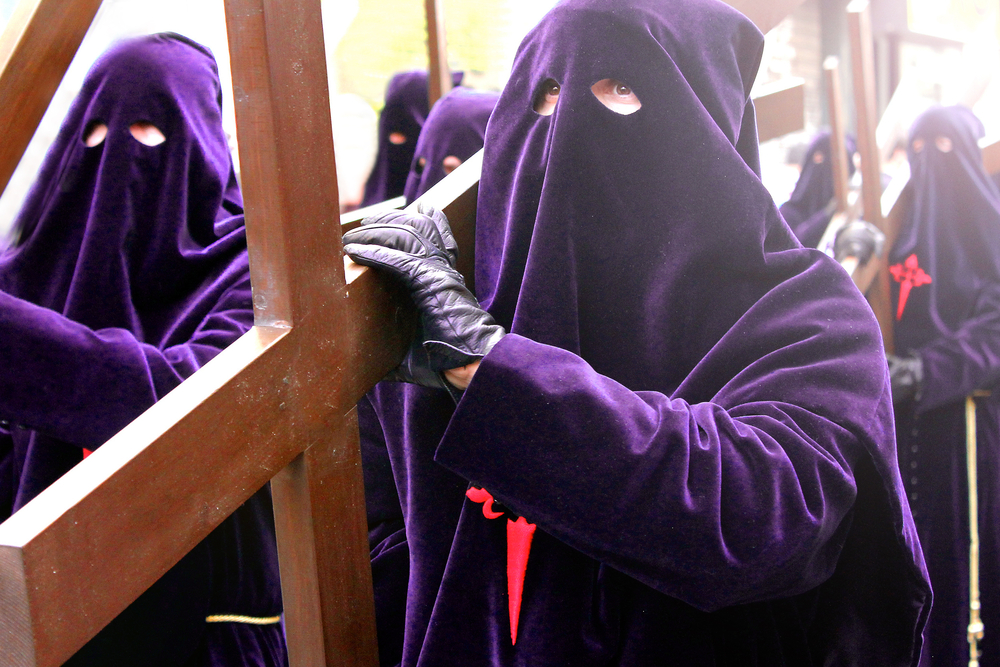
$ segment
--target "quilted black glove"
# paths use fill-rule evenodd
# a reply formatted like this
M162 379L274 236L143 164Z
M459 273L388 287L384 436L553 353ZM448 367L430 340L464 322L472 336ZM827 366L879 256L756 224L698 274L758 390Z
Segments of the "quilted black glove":
M919 356L901 357L891 354L887 356L889 367L893 403L899 403L919 399L922 387L923 373L922 360Z
M835 259L840 263L847 257L852 256L857 258L859 266L863 266L874 256L881 255L885 240L885 235L872 224L862 220L857 220L846 225L837 232L834 248Z
M446 370L464 366L483 358L506 333L480 305L455 267L458 249L446 218L441 212L428 207L412 211L389 211L366 218L359 227L344 234L344 251L357 263L387 271L406 286L420 315L420 325L415 339L402 363L388 378L391 379L455 391L441 374Z

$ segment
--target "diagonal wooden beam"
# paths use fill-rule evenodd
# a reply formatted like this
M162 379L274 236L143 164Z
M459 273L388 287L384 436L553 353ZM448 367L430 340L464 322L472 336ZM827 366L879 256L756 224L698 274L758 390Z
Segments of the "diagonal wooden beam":
M750 19L765 34L775 27L804 2L804 0L723 0L728 4L741 12Z
M6 187L101 4L101 0L20 0L0 37L0 138L0 193Z

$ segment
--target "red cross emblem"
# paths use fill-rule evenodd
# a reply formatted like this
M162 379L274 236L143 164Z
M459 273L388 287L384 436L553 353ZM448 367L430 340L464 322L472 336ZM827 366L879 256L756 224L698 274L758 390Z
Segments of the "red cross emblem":
M919 267L918 259L916 254L911 254L904 262L890 267L890 271L895 280L900 283L899 299L896 319L900 320L903 314L908 297L912 288L932 283L932 277Z
M516 521L509 517L507 521L507 562L508 600L512 645L516 644L518 625L525 575L531 547L532 538L536 528L536 524L528 523L524 517L517 517ZM473 503L483 503L483 515L488 519L495 519L504 516L504 512L494 510L493 505L495 500L489 492L482 488L470 487L465 494Z

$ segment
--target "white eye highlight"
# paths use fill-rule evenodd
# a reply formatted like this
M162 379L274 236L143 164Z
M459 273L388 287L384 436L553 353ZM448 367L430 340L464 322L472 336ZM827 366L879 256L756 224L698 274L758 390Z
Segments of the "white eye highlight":
M87 147L94 147L102 143L106 137L108 129L105 123L97 122L90 124L85 133L84 142Z
M166 139L162 132L154 125L146 121L139 121L130 126L130 132L135 139L146 146L156 146L163 143Z
M602 104L614 112L623 115L629 115L639 110L642 106L640 100L628 85L618 80L609 78L598 81L591 88L593 94Z
M560 85L554 79L546 79L541 85L535 96L533 107L534 111L540 115L547 116L551 115L554 111L560 94Z
M940 152L944 153L948 153L952 151L953 147L953 142L949 137L945 136L938 136L935 140L935 145Z

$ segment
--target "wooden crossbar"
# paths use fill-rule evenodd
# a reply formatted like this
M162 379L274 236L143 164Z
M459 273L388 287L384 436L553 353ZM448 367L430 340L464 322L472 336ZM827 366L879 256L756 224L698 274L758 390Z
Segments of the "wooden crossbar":
M793 77L760 87L753 97L758 126L758 141L763 142L805 129L805 82L800 78Z
M20 160L101 4L101 0L22 0L16 7L0 38L0 138L0 193L4 190Z

